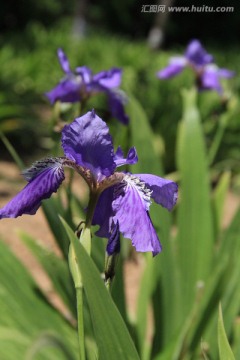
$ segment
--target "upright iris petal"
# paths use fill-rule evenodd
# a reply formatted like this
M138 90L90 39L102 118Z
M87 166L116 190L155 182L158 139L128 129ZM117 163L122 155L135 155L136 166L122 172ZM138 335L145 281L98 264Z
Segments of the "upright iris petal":
M66 55L65 54L62 49L58 49L58 58L61 66L63 70L66 74L71 73L71 71L68 59Z
M122 73L122 69L118 68L113 68L107 71L102 71L93 76L92 80L93 84L95 83L105 88L106 89L110 89L119 87L121 83Z
M202 66L210 63L213 62L213 57L212 55L207 53L207 51L206 51L198 40L192 40L187 47L185 54L186 59L194 65L192 66Z
M66 157L74 161L79 165L91 170L95 177L98 181L113 174L116 166L114 160L114 152L112 140L107 125L92 111L79 118L75 119L71 124L65 126L62 132L62 145Z
M76 71L76 74L80 76L83 81L83 82L85 86L91 82L92 77L92 73L91 69L86 66L81 66L83 67L77 67L75 71Z
M117 167L124 165L128 165L126 164L132 165L138 162L138 156L135 147L130 148L129 152L128 150L127 158L125 160L123 152L120 146L119 146L114 156L114 161Z

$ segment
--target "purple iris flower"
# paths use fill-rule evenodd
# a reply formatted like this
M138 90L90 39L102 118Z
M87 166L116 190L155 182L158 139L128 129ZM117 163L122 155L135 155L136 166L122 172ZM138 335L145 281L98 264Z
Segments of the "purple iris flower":
M198 40L192 40L187 47L184 56L178 56L170 58L168 66L157 73L157 77L161 79L166 79L171 78L178 74L182 72L185 67L189 67L192 68L196 75L196 82L199 90L216 90L220 95L222 92L222 87L220 83L220 78L231 78L234 74L234 72L224 69L218 68L218 66L213 63L213 56L207 53Z
M68 102L72 103L85 101L94 94L102 92L107 95L110 110L113 117L115 117L124 124L128 124L129 119L124 110L124 106L127 102L127 96L119 87L121 83L122 69L118 68L113 68L109 70L100 72L94 75L93 75L91 70L87 66L77 67L74 72L70 68L68 59L62 49L58 49L58 58L63 71L65 72L65 77L61 80L57 86L45 94L53 105L58 99L62 102Z
M152 199L170 211L176 203L177 197L177 184L172 181L150 174L133 174L115 171L119 166L136 163L138 159L136 149L132 146L125 159L120 146L114 154L113 142L106 124L92 111L79 118L75 119L72 123L64 127L62 133L62 145L65 156L57 158L48 158L34 163L29 169L24 171L23 175L28 183L11 201L0 210L0 218L14 218L26 214L35 214L43 199L49 198L53 192L56 192L64 179L64 167L70 167L77 171L86 181L90 190L90 197L95 196L96 202L91 223L100 226L96 235L108 238L107 251L109 255L119 250L119 236L120 232L127 238L131 240L137 251L143 252L152 251L154 255L161 251L161 246L157 235L153 227L149 214L149 209Z

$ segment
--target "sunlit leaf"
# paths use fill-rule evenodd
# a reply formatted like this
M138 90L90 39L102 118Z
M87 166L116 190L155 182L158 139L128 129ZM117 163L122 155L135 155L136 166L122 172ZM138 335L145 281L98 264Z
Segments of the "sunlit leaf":
M212 262L214 237L213 230L213 220L210 199L210 188L209 179L203 134L198 110L196 106L196 91L192 90L183 92L184 106L183 118L180 125L180 131L178 136L177 159L178 167L181 173L181 187L180 202L178 212L178 243L181 278L182 276L179 306L179 313L181 318L185 317L193 303L197 288L197 283L204 282L209 274Z
M87 255L86 251L67 224L62 220L63 223L75 252L76 260L81 273L84 290L86 294L89 309L91 316L97 344L98 346L100 359L108 360L117 359L115 360L134 359L139 359L138 355L135 348L132 340L124 323L101 278L100 274L97 269L91 258Z
M224 326L222 313L221 306L220 304L219 309L218 328L218 338L219 354L220 360L235 360L235 358L232 351L227 338Z

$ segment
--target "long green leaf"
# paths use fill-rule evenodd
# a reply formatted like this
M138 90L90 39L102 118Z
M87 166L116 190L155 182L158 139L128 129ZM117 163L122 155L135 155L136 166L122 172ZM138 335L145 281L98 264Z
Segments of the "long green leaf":
M174 305L175 294L175 290L178 285L176 261L173 254L174 250L172 244L169 240L170 229L172 221L172 217L170 213L158 205L152 204L151 206L150 215L163 247L163 251L157 258L149 260L152 265L146 267L143 277L139 295L138 307L136 324L137 328L138 340L142 356L146 349L145 343L146 321L146 315L154 292L153 304L155 328L156 329L153 344L154 348L152 354L159 350L159 346L166 341L173 335L171 330L176 331L173 326L176 316L176 309ZM157 175L163 175L163 169L161 157L154 146L156 139L143 108L135 98L131 96L128 107L130 119L131 135L131 145L136 146L139 158L138 163L131 167L131 172L142 173L151 173ZM152 278L150 282L147 280L152 272ZM161 341L159 341L159 333L161 333ZM161 312L162 304L165 310ZM154 266L154 271L150 269Z
M138 346L140 351L141 359L146 359L146 349L147 351L146 342L147 321L148 317L149 301L151 297L155 284L156 278L154 275L154 263L151 254L147 254L146 259L146 264L144 272L141 281L137 305L137 324L138 342Z
M42 201L42 208L44 212L46 219L48 222L50 228L63 254L66 259L68 258L68 251L69 245L68 238L65 232L62 224L59 218L58 214L61 214L63 216L64 209L57 199L52 197L46 201Z
M225 284L223 289L221 298L220 298L224 314L225 322L225 327L227 335L231 333L234 320L235 320L239 313L240 305L240 285L239 281L240 273L239 263L240 251L240 244L239 240L240 228L240 207L234 217L230 225L223 235L220 244L220 248L215 260L215 267L222 263L224 258L228 260L228 265L223 275L225 278ZM211 348L213 349L213 354L217 354L217 346L215 332L216 332L217 314L217 306L216 306L213 320L210 322L206 337L211 344Z
M135 172L137 173L141 172L146 173L151 173L157 175L159 175L163 173L162 165L160 156L157 155L154 145L154 135L147 118L143 108L135 98L131 94L131 97L128 106L130 120L131 136L131 145L136 147L138 154L139 159L138 163L131 167L131 172Z
M218 338L219 352L220 360L235 360L235 358L232 351L227 338L224 326L222 313L221 306L219 306L219 310L218 327Z
M76 237L71 229L63 219L62 221L75 252L76 260L80 269L84 289L87 299L99 352L99 358L102 360L110 360L114 359L124 360L129 359L133 360L139 358L131 338L125 325L101 278L100 274L95 265L81 244Z
M24 355L27 349L40 333L47 331L57 334L62 340L74 359L77 350L76 331L62 316L58 311L49 305L39 290L28 272L14 255L12 254L4 243L0 240L0 250L1 254L0 269L0 305L1 311L0 320L1 324L0 333L0 358L3 359L13 360L17 359L21 360L25 359ZM46 356L42 356L41 360L48 360L54 358L47 356L48 352L46 352ZM37 360L40 358L36 357Z
M26 360L33 360L35 359L37 354L42 353L43 349L46 348L56 348L59 352L55 355L58 355L58 360L60 355L60 354L64 356L64 359L69 360L73 360L75 359L69 351L69 350L65 345L59 336L56 334L48 332L47 332L40 334L37 338L31 345L27 351L26 354Z
M0 137L6 147L16 164L20 170L22 170L26 167L25 166L23 162L17 152L13 146L4 134L0 131Z
M68 307L72 314L75 314L75 293L73 284L69 269L67 262L63 259L55 255L55 253L51 252L47 249L37 243L36 239L34 239L29 235L20 231L20 238L27 246L36 257L48 275L57 293Z
M210 271L212 260L212 253L214 240L213 233L213 223L210 199L209 175L207 169L207 161L205 152L205 148L199 113L196 104L196 90L183 92L184 108L183 118L180 127L180 131L178 135L177 158L178 167L181 173L181 191L180 204L178 214L178 241L179 255L181 278L181 291L179 294L179 310L180 318L183 319L189 311L192 306L194 299L198 282L205 281Z
M216 239L218 235L222 225L222 221L224 205L228 189L229 189L230 181L231 177L231 173L228 171L229 172L224 172L221 177L213 194L213 204L215 223L215 227Z

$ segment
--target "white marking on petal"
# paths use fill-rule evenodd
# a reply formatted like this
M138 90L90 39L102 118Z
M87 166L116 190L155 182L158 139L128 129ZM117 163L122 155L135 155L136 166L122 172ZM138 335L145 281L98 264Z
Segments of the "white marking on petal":
M42 172L48 168L56 169L54 170L57 171L62 171L62 167L65 160L64 158L47 158L42 160L34 162L31 167L27 169L22 172L23 177L29 182L31 181Z
M141 198L143 203L146 210L147 211L148 211L151 204L151 197L152 191L146 186L145 182L141 181L141 179L133 175L126 175L123 179L126 185L126 186L130 186L136 189Z

